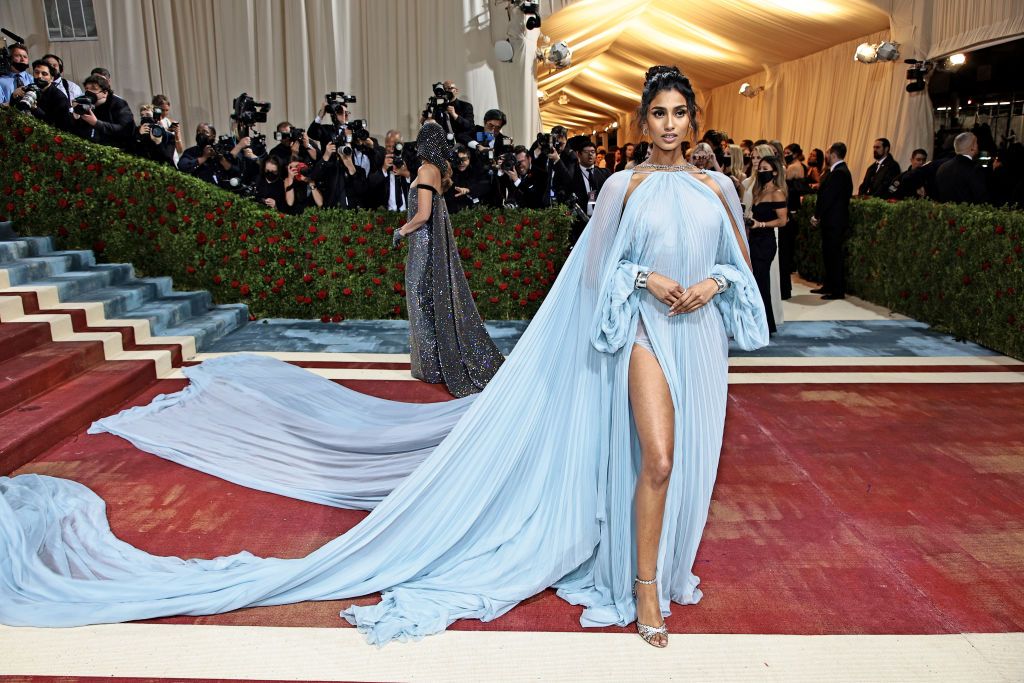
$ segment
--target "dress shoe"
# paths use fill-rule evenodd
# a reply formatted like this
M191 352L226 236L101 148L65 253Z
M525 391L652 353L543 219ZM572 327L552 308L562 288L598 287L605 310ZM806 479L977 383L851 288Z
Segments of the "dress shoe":
M819 287L810 290L810 293L815 294L828 294L827 290L823 287Z
M841 300L845 299L845 295L839 294L838 295L834 294L826 294L821 297L821 299L826 300Z

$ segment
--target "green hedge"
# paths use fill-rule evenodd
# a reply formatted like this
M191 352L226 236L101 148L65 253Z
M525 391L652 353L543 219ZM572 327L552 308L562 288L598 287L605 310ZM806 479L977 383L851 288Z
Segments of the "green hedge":
M886 201L871 199L851 202L851 235L848 242L847 285L851 293L932 325L957 337L972 340L1011 356L1024 359L1024 212L985 205L939 204L924 200ZM806 199L797 218L797 266L802 277L821 282L822 266L820 234L810 223L815 198Z
M165 166L84 141L2 106L0 116L0 220L13 220L21 234L54 236L61 248L92 248L103 261L133 263L140 275L171 275L179 289L209 289L217 302L245 302L254 317L333 318L405 318L404 266L406 243L392 250L392 232L405 221L403 215L379 210L314 210L299 216L285 216ZM465 270L482 316L491 319L525 319L534 315L565 259L571 219L563 208L542 211L474 209L455 214L453 222Z

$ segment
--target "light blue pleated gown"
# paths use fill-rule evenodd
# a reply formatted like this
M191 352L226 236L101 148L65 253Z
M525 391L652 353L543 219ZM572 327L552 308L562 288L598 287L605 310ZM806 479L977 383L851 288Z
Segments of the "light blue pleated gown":
M116 539L108 529L103 501L80 483L32 474L0 479L0 622L11 625L64 626L222 612L244 607L383 594L380 604L350 608L341 613L375 644L439 632L459 618L493 619L546 587L555 586L562 598L585 607L581 620L585 626L627 624L636 618L630 591L634 567L632 503L640 456L627 395L628 358L640 315L668 381L676 416L674 467L669 486L658 564L662 611L668 615L670 601L691 604L701 599L692 567L707 515L722 443L727 387L727 334L748 350L768 343L767 325L758 290L745 260L739 203L730 181L718 174L707 174L728 200L732 222L719 196L698 178L682 172L654 172L623 202L631 171L614 174L603 188L594 216L536 317L490 384L476 396L444 404L404 404L364 396L277 361L248 355L218 359L189 370L190 388L96 423L93 429L122 435L144 450L249 487L330 505L374 509L355 527L302 559L257 558L246 552L209 561L152 556ZM733 286L698 312L667 318L666 307L632 284L638 269L652 269L688 285L721 273Z

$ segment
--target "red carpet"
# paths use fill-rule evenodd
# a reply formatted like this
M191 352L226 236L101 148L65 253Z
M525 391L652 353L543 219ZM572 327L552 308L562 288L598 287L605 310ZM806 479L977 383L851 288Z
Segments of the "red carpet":
M723 456L711 513L696 568L706 596L699 606L677 607L668 624L677 633L856 634L1024 631L1024 407L1024 386L1017 384L754 385L732 385ZM259 555L302 556L357 523L365 513L333 509L245 489L140 452L116 436L81 436L69 439L18 471L67 477L85 483L107 500L112 528L124 540L155 553L211 557L246 549ZM217 616L162 619L158 622L341 627L338 611L353 600L243 610ZM577 631L579 608L568 606L548 591L527 601L493 623L458 622L455 629ZM343 381L359 391L404 400L444 400L444 388L405 381ZM156 394L178 390L185 381L162 381L130 403L145 404Z

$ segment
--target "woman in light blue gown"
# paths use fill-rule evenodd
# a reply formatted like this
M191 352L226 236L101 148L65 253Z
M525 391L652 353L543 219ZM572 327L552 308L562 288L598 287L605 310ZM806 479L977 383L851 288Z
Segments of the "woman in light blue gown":
M626 625L639 619L645 640L662 647L668 636L660 625L672 602L691 605L702 597L692 567L707 515L722 442L727 387L727 336L747 350L765 345L768 337L764 310L749 265L738 199L729 178L682 165L678 147L697 111L689 84L675 68L657 67L648 73L640 112L656 149L647 165L612 175L603 188L594 215L535 318L500 370L482 393L440 405L407 405L364 396L284 363L252 356L225 357L188 369L189 388L95 423L93 430L119 434L145 450L243 485L320 503L373 510L360 524L300 559L257 558L246 552L206 561L153 556L116 539L107 525L103 501L86 487L68 480L36 475L0 478L0 622L11 625L64 626L222 612L244 607L382 594L381 602L341 612L372 644L429 635L462 618L493 619L550 585L567 601L584 606L583 626Z

